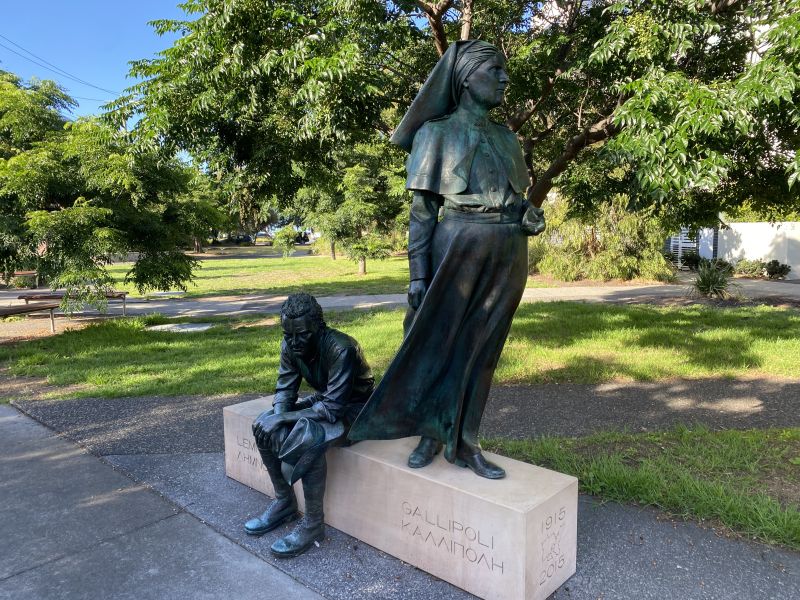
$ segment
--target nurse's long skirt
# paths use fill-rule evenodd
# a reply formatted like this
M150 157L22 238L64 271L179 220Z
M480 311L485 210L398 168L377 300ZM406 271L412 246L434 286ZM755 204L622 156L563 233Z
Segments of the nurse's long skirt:
M477 434L490 389L491 381L527 280L527 237L520 229L518 216L504 213L462 213L447 209L443 220L436 225L432 243L432 268L434 274L424 299L415 314L409 314L410 323L404 341L383 378L350 431L350 440L391 439L422 435L438 439L445 444L445 458L453 463L459 445L478 446Z

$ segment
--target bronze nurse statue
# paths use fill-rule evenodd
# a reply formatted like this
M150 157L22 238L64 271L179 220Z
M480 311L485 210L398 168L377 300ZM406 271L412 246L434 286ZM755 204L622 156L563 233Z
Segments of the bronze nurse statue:
M350 431L350 440L391 439L420 435L420 442L407 461L410 467L421 468L430 463L443 446L445 459L491 480L505 477L504 470L483 457L477 436L493 375L527 281L527 236L539 234L546 228L542 210L529 204L524 196L530 181L518 139L510 129L487 118L489 110L500 105L508 82L503 55L489 43L471 40L453 43L434 68L392 137L392 142L411 152L407 161L407 189L413 191L409 238L410 282L404 341L385 375Z

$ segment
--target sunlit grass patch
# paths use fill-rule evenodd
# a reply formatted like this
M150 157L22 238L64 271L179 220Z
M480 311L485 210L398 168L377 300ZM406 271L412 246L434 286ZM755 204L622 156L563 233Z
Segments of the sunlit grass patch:
M711 431L703 427L676 427L666 432L634 434L613 432L598 434L582 438L545 438L530 440L485 440L484 448L521 460L573 475L579 478L582 491L610 500L656 506L676 516L719 522L732 531L800 550L800 428L738 431L740 430Z
M529 304L520 306L494 379L497 384L586 383L665 380L675 378L765 376L800 377L800 314L797 310L765 307L717 308L697 306L674 308L605 305L562 302ZM47 338L0 346L0 362L8 366L12 374L46 377L52 385L83 385L71 395L135 396L154 395L270 393L274 387L279 348L280 328L276 318L250 315L242 318L220 317L168 319L160 316L110 320ZM377 378L381 378L402 340L403 310L327 312L329 324L358 339ZM216 326L203 333L148 332L147 325L192 321L213 322Z
M404 256L394 256L386 260L376 260L368 261L366 276L358 275L358 264L345 258L333 260L326 256L309 256L284 258L272 257L236 258L215 258L202 260L194 281L188 284L187 296L192 297L238 295L287 295L294 292L304 291L320 296L341 295L403 294L407 291L409 280L408 258ZM116 263L108 268L115 281L114 288L129 291L134 297L137 293L133 286L124 283L124 277L134 263ZM527 287L549 287L553 284L530 279Z

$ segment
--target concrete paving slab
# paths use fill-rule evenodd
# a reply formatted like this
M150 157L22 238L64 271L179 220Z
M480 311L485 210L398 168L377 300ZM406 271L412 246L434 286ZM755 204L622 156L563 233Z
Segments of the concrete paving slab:
M107 456L107 460L136 479L145 483L229 538L330 600L368 599L373 600L467 600L473 596L330 527L326 527L326 539L303 555L291 560L275 559L268 549L274 541L290 532L294 524L287 525L259 537L248 536L243 529L244 522L265 509L269 501L267 497L225 476L223 455L219 453L189 455L167 455Z
M320 600L321 596L301 586L276 569L266 566L260 559L209 528L190 515L183 513L141 528L129 534L102 543L85 552L74 554L0 582L0 598L45 600L49 599L180 600L217 600L221 598L235 598L239 600L278 598L282 600Z
M205 525L147 487L140 485L79 447L74 446L11 407L0 404L0 599L31 600L94 598L218 598L232 596L244 599L264 598L266 589L272 597L293 600L320 600L320 596Z
M13 401L14 404L36 419L76 442L89 447L94 454L183 453L221 451L224 447L222 420L222 407L245 400L256 398L259 394L231 397L218 397L210 398L194 396L176 397L92 398L48 401Z
M0 562L0 579L95 545L102 540L112 538L175 514L176 510L147 489L105 465L84 451L53 435L45 427L32 423L9 406L0 406L0 513L0 535L4 557Z
M601 504L589 496L581 496L579 503L578 572L550 598L583 600L612 599L750 600L757 598L794 600L800 587L800 553L735 539L728 539L695 524L665 519L658 511L612 503ZM258 538L250 538L241 531L244 520L262 510L267 497L225 477L223 454L210 453L193 455L108 456L113 464L154 488L218 530L268 560L279 562L279 567L331 600L358 598L431 600L445 598L465 599L473 597L329 527L327 536L320 548L313 548L305 555L291 561L276 561L268 553L269 544L288 531L288 527Z

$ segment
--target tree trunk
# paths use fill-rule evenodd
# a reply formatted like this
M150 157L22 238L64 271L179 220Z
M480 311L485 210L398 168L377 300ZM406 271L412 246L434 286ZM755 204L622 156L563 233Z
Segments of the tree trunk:
M361 257L363 258L359 258L358 264L359 268L359 275L366 275L367 271L366 270L366 258Z
M473 18L473 0L462 0L462 9L461 22L462 24L460 38L462 40L468 40L470 37Z
M194 241L194 252L198 254L203 252L203 248L199 238L195 236Z
M336 260L336 256L335 241L331 241L330 244L330 256L332 260Z

